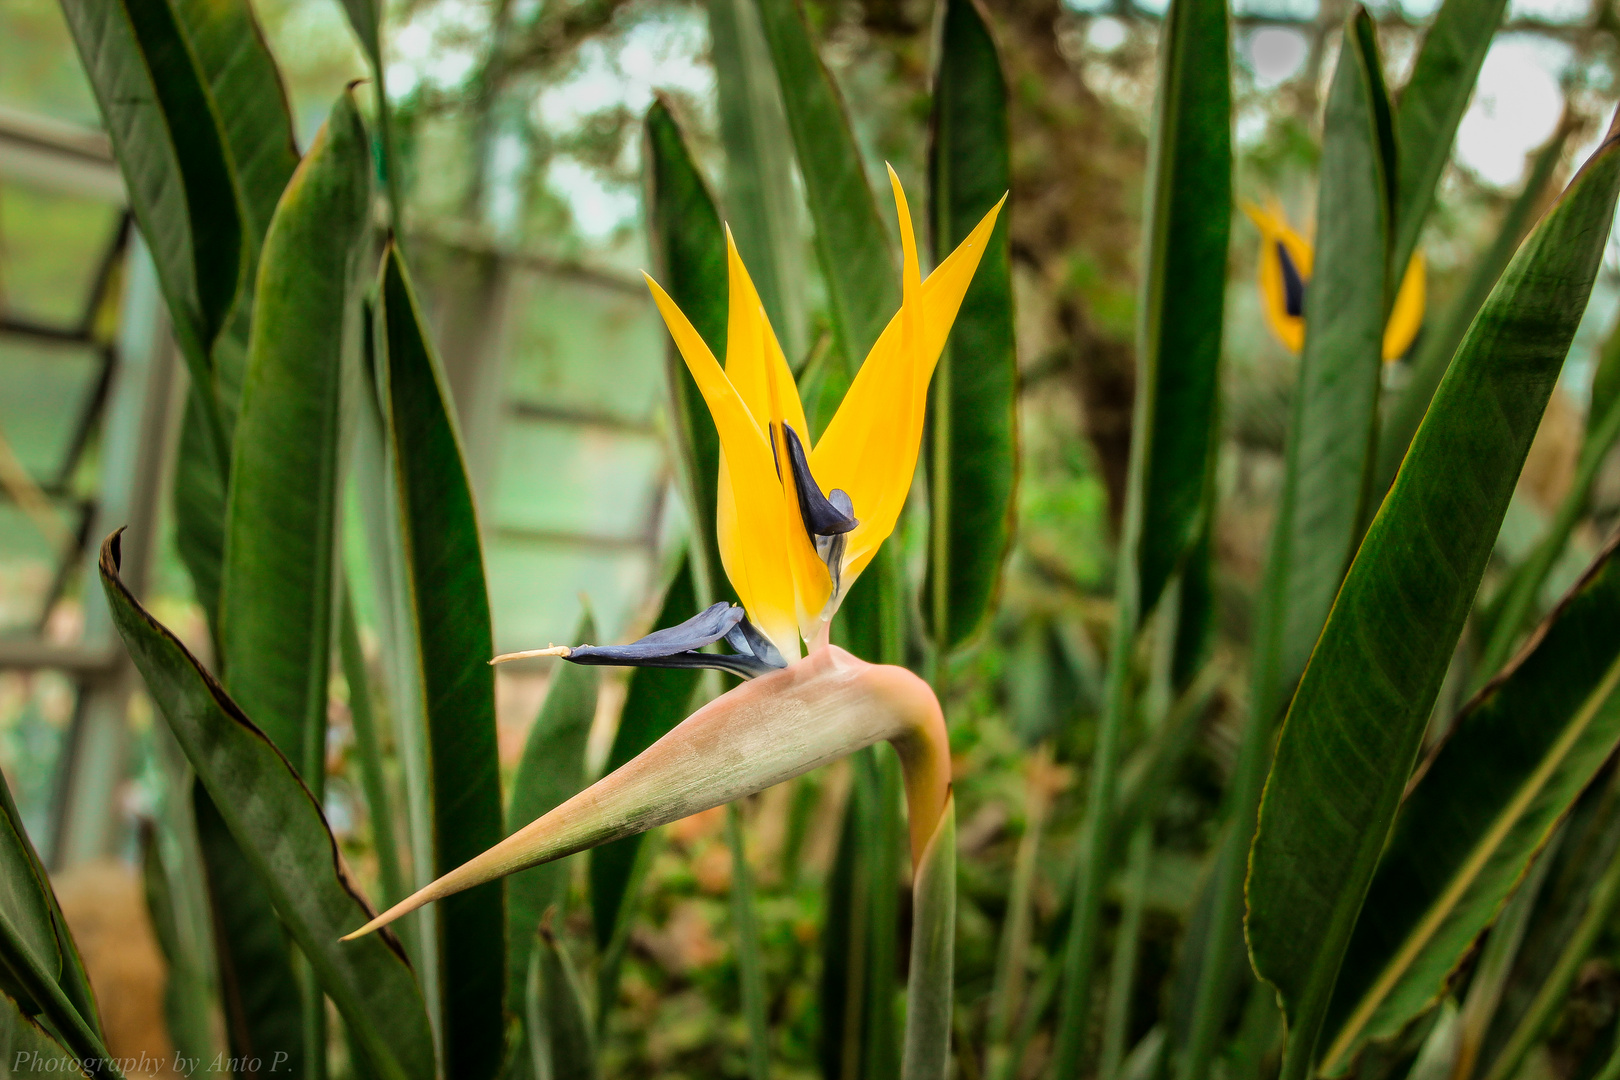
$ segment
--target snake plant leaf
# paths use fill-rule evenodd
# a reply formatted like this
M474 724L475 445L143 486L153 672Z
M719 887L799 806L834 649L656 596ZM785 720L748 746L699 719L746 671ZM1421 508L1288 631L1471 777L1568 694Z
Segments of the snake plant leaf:
M340 96L280 203L266 240L255 295L256 314L232 455L219 628L226 685L233 697L312 784L325 771L327 694L335 642L333 632L346 411L358 390L359 284L370 210L370 142L350 92Z
M922 608L942 652L960 646L978 630L990 609L1012 531L1017 460L1017 372L1011 280L1009 212L997 222L933 375L927 440L930 517L930 560ZM1007 88L993 36L973 0L949 0L944 9L940 54L935 79L929 166L935 262L943 260L978 224L984 206L993 205L1011 188Z
M379 358L385 362L388 420L407 588L403 594L414 639L408 643L429 748L433 873L441 876L497 843L504 836L496 739L493 673L487 662L493 654L487 587L473 498L442 368L427 338L417 301L399 251L391 245L384 255L378 291ZM457 896L439 911L437 943L443 1015L441 1030L448 1073L467 1080L492 1077L501 1064L505 988L505 892L499 882Z
M1415 249L1451 151L1459 124L1470 100L1483 63L1506 6L1506 0L1444 0L1420 47L1409 80L1397 99L1396 134L1400 150L1396 180L1394 239L1389 261L1391 267L1406 267Z
M180 25L168 3L131 3L126 0L64 0L63 10L99 105L124 178L132 211L150 248L170 311L175 335L196 383L212 386L210 354L244 279L245 261L243 211L233 185L229 157L204 77L197 67Z
M1154 151L1156 156L1146 212L1150 258L1142 291L1137 394L1146 398L1139 406L1153 433L1139 467L1143 473L1141 529L1133 556L1139 565L1139 611L1149 612L1196 540L1205 511L1206 479L1214 452L1230 215L1213 209L1231 205L1230 84L1227 13L1224 3L1187 4L1182 24L1167 31Z
M535 1080L594 1080L598 1075L594 1036L584 987L574 964L548 927L538 930L526 970L524 1027Z
M1547 190L1572 129L1562 124L1551 140L1536 152L1523 187L1502 217L1494 240L1470 269L1464 287L1440 318L1431 322L1417 343L1406 385L1387 407L1380 426L1374 497L1387 491L1434 393L1470 325L1547 199Z
M18 1002L7 995L0 993L0 1060L6 1076L85 1076L85 1072L78 1066L75 1054L69 1052L61 1042L37 1022Z
M1334 983L1442 681L1523 462L1589 297L1620 190L1620 144L1613 129L1519 252L1485 304L1446 375L1393 485L1350 568L1284 724L1261 809L1250 862L1247 929L1255 969L1279 991L1291 1032L1282 1077L1299 1080L1310 1070Z
M305 999L294 963L294 954L271 896L258 883L259 870L243 850L204 785L193 780L191 799L199 851L210 904L225 1034L232 1057L273 1059L278 1052L289 1055L280 1061L293 1075L304 1071L308 1051L303 1026Z
M610 773L630 762L674 728L688 714L701 677L695 669L636 669L630 679L620 721L605 767ZM592 914L598 950L606 950L633 899L631 895L638 857L645 840L638 835L608 844L591 853L589 871ZM691 554L687 553L666 591L656 623L664 627L684 620L697 606Z
M1318 199L1320 252L1306 301L1307 327L1284 456L1285 470L1257 613L1248 718L1226 804L1231 824L1200 905L1211 930L1193 939L1183 958L1182 986L1195 985L1191 1006L1170 1026L1183 1080L1203 1077L1233 996L1232 980L1240 974L1244 872L1275 730L1324 623L1360 535L1377 413L1383 335L1391 285L1386 279L1392 172L1387 106L1370 21L1359 9L1348 21L1326 108Z
M1229 16L1225 0L1174 0L1164 21L1147 194L1147 262L1140 286L1136 389L1129 482L1105 700L1091 771L1086 820L1078 845L1073 914L1064 955L1064 972L1053 1070L1056 1075L1076 1075L1082 1070L1104 888L1112 875L1110 860L1119 847L1116 788L1121 736L1133 714L1132 660L1141 623L1194 542L1199 529L1214 446L1223 301L1230 204Z
M901 1080L945 1080L951 1070L950 1039L953 1013L956 912L956 833L954 797L948 796L938 827L928 841L918 865L913 892L913 915L907 995L906 1025Z
M770 53L762 32L754 0L708 0L707 6L719 105L720 132L726 165L724 196L728 219L744 262L753 269L753 282L786 354L797 364L807 345L802 298L804 281L798 193L794 181L793 147Z
M841 97L818 52L799 0L755 0L761 25L773 59L815 233L815 246L828 293L828 305L847 377L852 376L901 303L889 231L880 213Z
M1493 918L1534 857L1620 740L1620 545L1619 539L1611 544L1538 631L1533 645L1456 718L1446 739L1419 767L1418 778L1403 801L1351 940L1324 1031L1332 1034L1322 1056L1324 1069L1335 1070L1366 1039L1387 1038L1441 995L1449 974Z
M339 944L341 929L371 912L354 886L319 806L285 759L187 651L178 639L140 606L118 577L119 539L115 532L101 547L100 572L115 624L156 705L255 871L259 888L268 895L283 925L307 958L320 985L347 1021L372 1073L388 1080L432 1080L437 1066L425 1008L414 977L396 942L386 936L355 944Z
M1295 394L1283 489L1273 540L1282 577L1266 589L1266 603L1277 606L1281 651L1275 678L1280 691L1278 708L1303 669L1356 547L1364 523L1377 408L1384 326L1394 287L1385 274L1393 162L1388 113L1373 26L1365 11L1359 8L1346 23L1345 42L1326 105L1318 219L1318 259L1306 303L1307 332Z
M585 786L585 749L597 705L598 675L585 668L559 663L553 670L542 710L531 728L514 777L506 817L507 834L512 834L573 796ZM564 903L568 883L566 863L558 862L535 867L512 876L507 882L508 954L508 1000L515 1005L523 1000L523 980L527 978L537 928L547 909ZM575 635L578 641L595 637L595 623L588 611L582 616Z
M914 867L937 824L949 791L949 748L938 703L928 685L904 668L867 664L836 646L826 646L796 664L741 685L709 702L630 762L490 849L348 935L353 940L423 906L504 876L673 821L751 795L883 740L893 744L904 766Z
M64 999L83 1020L88 1030L100 1036L100 1018L80 956L63 916L42 863L26 831L8 785L0 778L0 893L0 911L7 916L30 966L58 987ZM0 986L34 1015L43 1004L35 1001L0 964Z
M244 237L249 247L251 268L281 196L299 161L286 92L251 5L245 0L171 0L177 23L191 47L214 107L242 204Z
M190 578L194 597L206 616L218 652L219 602L224 559L224 541L228 463L210 432L212 410L207 391L193 382L188 390L182 416L172 491L176 550Z
M217 980L216 953L207 923L203 874L194 828L183 841L172 827L190 805L183 797L167 798L167 792L156 821L141 832L143 893L153 932L165 961L164 1016L175 1052L182 1056L211 1060L218 1052L214 1022ZM195 781L187 770L183 774L195 790ZM177 776L166 771L165 780ZM174 758L182 756L175 747Z
M667 282L670 295L716 355L724 355L728 323L728 270L724 231L713 200L667 103L660 97L649 110L645 120L646 201L650 244L659 280ZM707 406L674 341L666 344L666 365L679 473L691 512L692 548L702 553L699 592L715 600L735 598L720 560L716 531L720 440ZM739 5L753 0L713 0L718 5Z

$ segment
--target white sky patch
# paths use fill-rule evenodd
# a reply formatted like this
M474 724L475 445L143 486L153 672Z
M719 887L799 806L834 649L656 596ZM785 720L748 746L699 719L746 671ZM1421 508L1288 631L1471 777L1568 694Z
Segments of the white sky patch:
M1087 28L1086 39L1089 46L1101 52L1112 52L1124 44L1128 35L1124 22L1117 18L1104 16L1093 19Z
M1244 53L1254 75L1256 86L1262 89L1272 88L1291 78L1301 70L1308 56L1309 43L1304 33L1296 29L1276 26L1257 29L1246 38Z
M1456 153L1458 161L1486 182L1504 188L1517 184L1524 174L1527 153L1546 141L1556 128L1565 102L1556 76L1570 59L1570 49L1561 43L1526 35L1510 35L1497 38L1486 58L1476 91L1458 131Z
M703 98L713 93L715 83L713 70L703 58L707 45L704 22L692 17L676 16L648 20L631 27L621 40L613 43L597 37L582 45L572 74L540 94L535 105L537 119L551 131L576 131L588 117L621 106L638 115L651 104L656 89L678 89Z
M478 0L440 0L434 4L418 8L407 22L389 35L385 50L390 97L404 97L422 83L445 88L457 87L472 74L482 59L490 31L490 5Z
M559 155L548 162L547 185L569 204L578 228L587 238L599 240L609 237L622 225L634 219L639 211L639 201L634 193L619 186L606 184L599 172L568 156Z
M1510 0L1507 19L1523 18L1536 19L1565 23L1583 21L1590 12L1590 0Z

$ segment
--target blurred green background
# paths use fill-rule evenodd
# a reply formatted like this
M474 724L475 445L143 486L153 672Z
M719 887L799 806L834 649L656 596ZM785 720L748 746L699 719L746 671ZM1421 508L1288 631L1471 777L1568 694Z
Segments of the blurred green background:
M389 5L388 84L401 134L408 242L452 384L482 515L498 651L566 641L587 602L607 642L644 630L684 524L668 451L663 332L635 271L649 263L642 211L639 119L658 90L670 97L711 179L725 181L705 5L671 0L404 0ZM130 268L121 190L75 50L54 0L6 0L0 23L0 764L38 846L64 875L105 855L132 861L158 769L149 706L129 682L106 675L104 628L85 616L86 569L102 532L132 519L152 526L146 604L202 651L208 636L173 544L168 491L183 379L153 322L160 302ZM988 1L1013 94L1012 235L1019 339L1021 456L1016 541L993 624L954 661L950 715L961 824L959 993L964 1025L981 1026L1019 848L1077 825L1112 594L1112 553L1128 459L1141 189L1161 3ZM1138 1036L1161 1015L1163 978L1207 858L1243 715L1242 651L1276 494L1295 360L1266 332L1254 283L1256 234L1240 216L1233 230L1215 549L1222 683L1160 816L1133 1027ZM1514 0L1488 59L1425 236L1431 312L1444 311L1527 177L1529 156L1558 132L1567 132L1550 192L1595 145L1616 90L1620 21L1608 0ZM742 1076L745 1040L728 929L729 853L714 813L666 829L632 945L605 1067L609 1076ZM1338 0L1249 1L1235 6L1237 194L1280 201L1301 228L1312 218L1317 119L1346 6ZM757 796L749 808L778 1076L817 1075L814 1001L820 907L847 766ZM811 0L806 9L850 108L873 177L887 160L916 193L923 185L932 4L916 0ZM1528 553L1572 481L1595 358L1615 316L1620 270L1612 250L1498 543L1498 573ZM330 0L261 0L255 6L307 143L342 85L366 70L339 6ZM1620 469L1611 461L1546 593L1554 597L1575 578L1620 510ZM364 876L376 873L352 825L364 811L344 769L347 732L335 702L327 812ZM511 766L546 688L546 671L499 674L502 763ZM1392 85L1401 85L1430 4L1373 4ZM1035 923L1026 970L1037 993L1068 866L1032 862ZM799 349L813 350L827 328L806 229L796 260L809 302ZM610 671L593 744L604 755L623 683ZM127 737L110 746L88 736L96 710L110 710ZM1620 999L1620 973L1608 966L1597 1007L1606 1028ZM144 354L144 381L119 376Z

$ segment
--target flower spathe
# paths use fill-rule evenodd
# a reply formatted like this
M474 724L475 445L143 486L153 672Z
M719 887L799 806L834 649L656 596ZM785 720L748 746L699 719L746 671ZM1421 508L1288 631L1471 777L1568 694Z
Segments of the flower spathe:
M1275 335L1291 352L1300 352L1305 339L1304 296L1313 272L1313 246L1291 226L1274 200L1266 208L1245 200L1242 208L1261 234L1261 248L1258 263L1258 284L1264 314ZM1382 357L1387 363L1404 355L1421 327L1426 303L1425 259L1420 251L1413 254L1401 282L1386 326L1382 346Z

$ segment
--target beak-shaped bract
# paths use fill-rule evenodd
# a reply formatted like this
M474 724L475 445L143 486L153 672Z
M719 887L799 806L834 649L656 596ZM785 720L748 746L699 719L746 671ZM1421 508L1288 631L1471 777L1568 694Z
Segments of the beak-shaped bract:
M477 857L404 900L345 939L368 933L430 902L508 874L649 829L768 788L882 740L893 743L904 770L913 857L919 858L939 821L951 786L948 738L937 700L925 682L904 668L867 664L835 646L826 646L800 662L741 685L704 706L629 763Z
M911 219L900 183L890 169L903 246L903 304L870 351L825 433L804 456L812 437L792 373L728 230L729 314L724 368L668 294L648 277L650 290L715 422L721 443L717 535L725 570L750 617L790 662L800 655L800 639L815 642L849 586L893 530L908 493L920 446L928 383L1001 208L999 202L946 260L922 280ZM849 507L856 525L835 535L815 533L802 508L829 502ZM819 500L798 488L813 483Z
M1261 233L1258 279L1261 300L1266 319L1276 336L1290 351L1299 352L1305 337L1304 298L1313 270L1313 246L1291 227L1277 204L1264 207L1245 201L1242 208ZM1382 348L1382 358L1389 362L1405 354L1421 326L1426 304L1425 262L1421 252L1415 253L1408 264L1387 323Z

